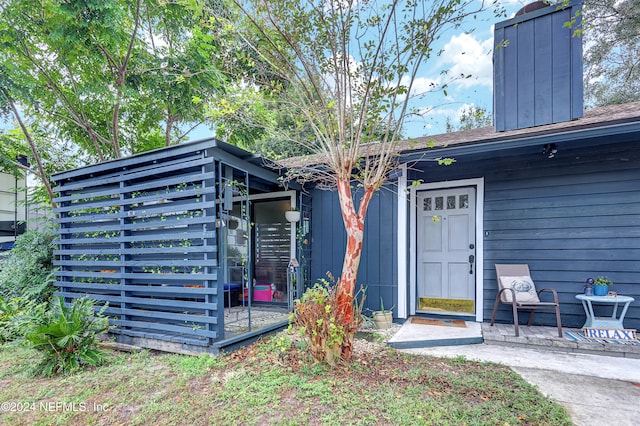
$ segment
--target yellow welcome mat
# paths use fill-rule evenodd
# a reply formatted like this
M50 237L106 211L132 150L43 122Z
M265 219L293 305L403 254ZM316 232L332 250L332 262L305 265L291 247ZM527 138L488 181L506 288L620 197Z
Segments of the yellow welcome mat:
M466 313L473 313L475 304L474 300L449 299L441 298L428 298L420 297L419 299L418 310L425 311L440 311Z
M437 319L418 317L411 317L411 323L417 324L430 325L440 326L457 327L466 327L465 321L457 319Z

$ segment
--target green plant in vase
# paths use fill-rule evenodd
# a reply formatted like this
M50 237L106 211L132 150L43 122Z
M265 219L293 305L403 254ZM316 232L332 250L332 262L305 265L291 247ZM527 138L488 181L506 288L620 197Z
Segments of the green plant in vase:
M605 276L599 276L593 281L594 291L594 295L599 296L604 296L608 294L609 288L614 283Z
M386 329L390 328L393 322L393 306L389 309L385 309L382 297L380 299L380 310L374 311L373 310L372 317L377 329Z

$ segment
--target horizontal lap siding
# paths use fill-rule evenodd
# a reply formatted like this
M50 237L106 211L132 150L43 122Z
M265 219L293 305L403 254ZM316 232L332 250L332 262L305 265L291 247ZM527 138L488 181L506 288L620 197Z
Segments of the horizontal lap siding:
M398 305L397 294L397 198L395 192L385 187L376 193L371 202L365 222L365 230L363 250L356 286L366 286L365 310L376 310L380 308L381 300L385 308L393 307L396 314ZM326 272L330 271L337 279L342 268L346 244L346 239L337 192L316 190L312 193L313 205L312 227L313 231L311 269L311 280L326 278Z
M614 290L621 294L633 296L636 301L627 314L626 327L640 328L640 256L640 168L638 151L624 152L615 150L609 151L588 151L559 152L558 158L526 161L514 159L511 164L500 168L500 172L487 173L484 216L485 238L485 318L490 315L497 288L494 263L528 263L537 288L552 287L559 292L563 324L580 327L586 318L583 309L574 296L582 292L586 278L606 275L615 282ZM537 321L554 324L554 314L541 313L536 315ZM499 320L510 321L511 315L507 307L502 307L498 316Z
M447 167L424 165L422 172L414 172L411 178L432 182L478 177L485 177L484 234L484 319L489 321L497 291L494 263L528 263L537 288L551 287L556 289L560 296L562 320L565 325L579 327L584 323L585 313L574 295L582 293L586 278L605 275L614 281L613 291L636 298L626 316L624 325L628 328L640 329L640 147L628 143L589 148L563 149L561 144L555 158L546 158L540 150L499 156L481 161L471 157L458 157L454 165ZM500 305L498 321L511 322L513 317L507 305ZM554 324L554 314L538 313L535 323Z
M107 313L116 333L132 336L166 340L189 345L210 346L214 339L222 338L218 296L222 293L217 278L217 253L215 219L215 162L203 146L195 145L188 149L182 148L159 151L89 167L56 175L59 233L56 265L60 268L56 273L58 294L70 300L87 295L100 303L108 303Z

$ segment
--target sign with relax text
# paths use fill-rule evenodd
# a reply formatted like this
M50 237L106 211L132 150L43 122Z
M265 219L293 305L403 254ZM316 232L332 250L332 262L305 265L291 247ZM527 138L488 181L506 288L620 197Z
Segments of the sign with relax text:
M635 329L608 329L598 328L584 327L583 330L584 335L586 338L595 339L618 340L629 341L637 341L637 335Z

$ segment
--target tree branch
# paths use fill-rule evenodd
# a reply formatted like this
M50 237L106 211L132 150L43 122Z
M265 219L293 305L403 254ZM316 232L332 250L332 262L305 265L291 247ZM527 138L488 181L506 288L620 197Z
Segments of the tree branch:
M52 190L51 184L42 164L41 158L36 145L32 138L30 133L23 121L19 113L11 96L5 88L0 88L8 102L10 108L26 139L37 165L38 175L40 176L43 183L50 198L53 209L57 206L54 200L54 194Z

